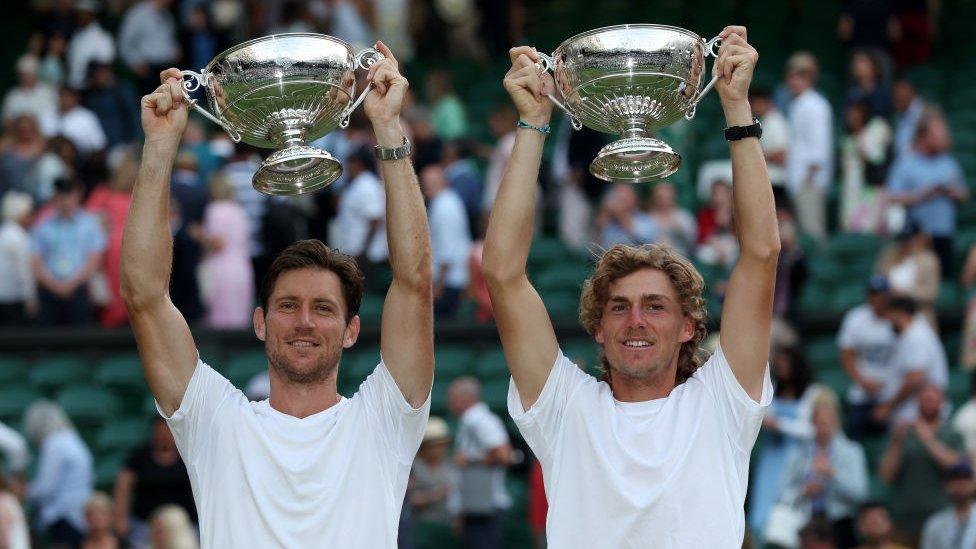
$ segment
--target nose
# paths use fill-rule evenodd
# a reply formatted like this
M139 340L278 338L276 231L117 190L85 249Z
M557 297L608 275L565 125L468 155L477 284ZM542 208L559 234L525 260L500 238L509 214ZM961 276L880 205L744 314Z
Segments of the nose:
M643 307L639 306L630 307L630 311L628 317L628 325L634 327L639 328L643 328L645 324L644 314Z
M314 318L313 312L310 307L302 307L300 312L297 316L297 327L302 328L308 328L310 329L315 327Z

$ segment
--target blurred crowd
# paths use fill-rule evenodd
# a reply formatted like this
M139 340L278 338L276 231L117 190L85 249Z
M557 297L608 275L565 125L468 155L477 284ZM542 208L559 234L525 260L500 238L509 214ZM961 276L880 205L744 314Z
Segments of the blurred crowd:
M749 102L764 128L762 141L777 202L782 248L773 307L776 316L771 363L776 393L753 464L747 519L752 541L787 547L976 547L976 397L956 410L946 398L951 364L976 369L976 298L956 305L964 317L959 356L946 355L935 305L942 288L952 278L967 295L976 283L976 247L959 258L957 210L968 201L971 187L954 153L950 124L938 105L924 99L903 69L929 60L935 4L850 0L837 27L848 49L848 87L839 100L820 93L818 58L800 51L786 61L780 86L752 89ZM358 49L381 37L409 70L410 63L456 57L487 64L524 39L525 10L520 2L395 0L246 1L242 0L54 1L33 3L37 29L13 67L17 84L3 92L0 150L0 326L126 326L127 316L118 291L122 230L139 167L139 97L158 85L158 72L169 65L199 70L221 50L249 38L275 32L323 32L345 39ZM275 254L298 238L316 237L358 258L376 295L388 281L384 194L374 158L369 125L358 112L347 129L334 131L314 143L342 161L344 175L326 190L310 196L269 198L254 190L250 180L269 151L234 143L219 128L193 116L186 130L171 180L172 299L191 324L228 329L250 328L256 287ZM193 547L195 515L184 470L164 422L155 423L151 443L126 462L111 494L93 492L93 458L67 417L49 402L27 411L23 431L38 451L35 477L26 482L27 445L15 431L0 426L0 442L9 472L0 488L0 540L25 548L28 532L20 502L31 502L36 531L72 547ZM605 183L589 175L588 164L610 137L561 123L551 137L549 161L540 177L541 201L563 246L583 257L614 244L666 242L694 260L711 282L710 299L720 306L725 283L738 254L732 203L732 167L727 157L704 158L691 194L666 181L649 187ZM492 309L479 269L483 232L515 135L516 112L502 100L483 121L473 120L448 71L432 69L414 82L403 121L427 205L432 237L437 318L489 323ZM432 417L417 460L402 514L401 547L425 546L411 527L419 522L442 525L444 540L460 536L469 547L500 547L505 510L512 506L504 471L517 460L504 423L479 400L478 381L460 377L447 397L456 427ZM796 327L811 254L842 234L873 234L884 241L870 279L844 282L865 287L864 303L845 313L836 339L849 390L837 395L808 362ZM530 467L530 520L535 533L544 532L545 502L538 465ZM875 447L880 458L872 464L864 447Z

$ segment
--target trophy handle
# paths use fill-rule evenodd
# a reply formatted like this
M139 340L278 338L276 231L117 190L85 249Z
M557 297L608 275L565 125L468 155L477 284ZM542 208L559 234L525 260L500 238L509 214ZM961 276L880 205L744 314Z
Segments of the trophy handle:
M360 68L367 70L374 64L379 61L384 60L385 56L374 48L365 48L354 56L353 61L353 70ZM374 86L371 82L366 88L346 110L341 119L339 127L345 129L349 124L350 118L352 113L365 99Z
M184 79L182 83L182 87L185 100L191 106L198 112L211 121L215 123L224 129L235 143L241 142L241 137L240 133L221 118L215 116L198 104L197 100L190 97L189 93L196 90L202 86L207 89L207 84L210 77L209 73L205 70L201 73L188 70L182 70L181 73Z
M716 75L710 81L696 96L692 101L690 107L685 113L685 117L688 121L694 118L696 111L697 105L700 101L715 85L720 77ZM704 43L706 59L710 55L716 58L718 57L718 48L721 44L721 38L717 36Z
M572 127L576 130L580 130L583 126L577 115L570 110L564 103L556 98L554 92L546 95L553 104L570 116ZM555 64L552 56L538 51L539 60L536 64L539 70L545 72L554 71Z

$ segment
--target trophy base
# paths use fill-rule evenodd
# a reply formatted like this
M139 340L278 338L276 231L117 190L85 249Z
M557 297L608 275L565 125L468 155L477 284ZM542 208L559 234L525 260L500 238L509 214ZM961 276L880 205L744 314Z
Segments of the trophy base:
M590 164L590 172L594 177L611 182L640 183L656 181L666 178L677 171L681 163L681 156L665 143L657 139L645 137L630 137L615 141L604 147Z
M303 145L298 145L277 151L262 162L261 166L252 179L252 183L255 189L266 195L298 195L317 191L329 185L341 176L343 169L339 161L325 150Z

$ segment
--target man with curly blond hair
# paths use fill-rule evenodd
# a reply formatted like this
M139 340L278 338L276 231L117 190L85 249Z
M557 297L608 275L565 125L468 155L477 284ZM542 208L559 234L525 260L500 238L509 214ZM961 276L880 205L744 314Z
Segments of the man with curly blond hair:
M750 453L772 394L767 365L775 271L780 246L772 192L755 127L729 132L734 178L734 208L740 252L725 298L719 347L707 361L699 347L706 334L702 278L689 261L666 245L615 246L604 253L581 295L580 321L600 347L605 376L599 381L577 369L561 352L544 305L526 276L525 267L532 237L537 175L552 104L545 97L555 88L551 77L537 69L538 54L530 47L512 49L512 68L503 81L523 121L492 212L484 249L484 271L512 380L508 408L525 438L542 463L548 501L547 536L550 547L679 548L740 548L745 531L743 505L746 492ZM726 27L714 72L721 77L716 85L728 126L749 127L754 123L746 97L758 54L747 42L745 27Z

